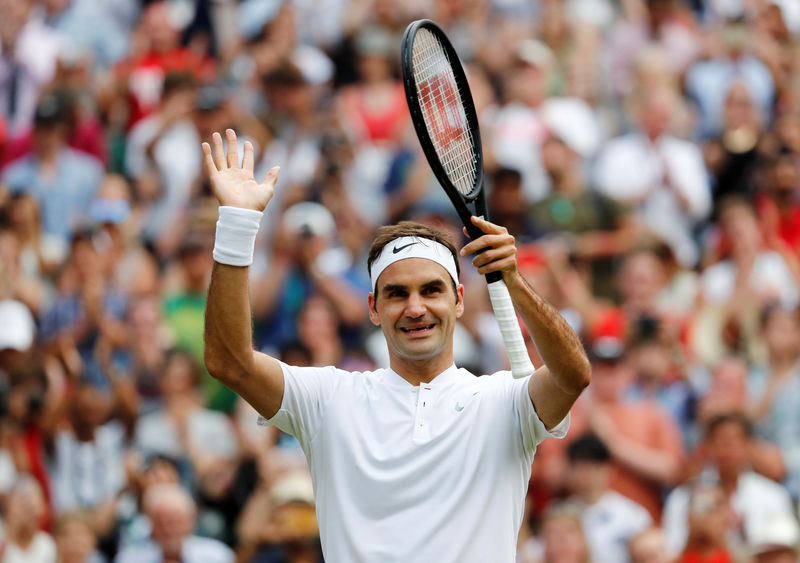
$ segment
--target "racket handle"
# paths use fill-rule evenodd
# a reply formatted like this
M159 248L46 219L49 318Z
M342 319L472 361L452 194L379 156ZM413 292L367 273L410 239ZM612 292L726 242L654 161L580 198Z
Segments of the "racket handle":
M504 282L500 280L488 282L489 294L494 313L497 319L507 354L509 358L513 378L522 378L530 375L536 370L529 358L516 313L509 292Z

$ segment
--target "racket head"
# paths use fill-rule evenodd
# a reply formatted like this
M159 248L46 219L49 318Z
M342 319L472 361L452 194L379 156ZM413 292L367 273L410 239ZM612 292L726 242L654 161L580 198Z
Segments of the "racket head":
M431 20L423 19L411 23L405 30L401 50L401 65L406 97L414 127L426 158L436 178L449 197L472 238L483 234L471 224L470 215L487 217L484 190L483 156L477 115L465 73L455 50L443 31Z

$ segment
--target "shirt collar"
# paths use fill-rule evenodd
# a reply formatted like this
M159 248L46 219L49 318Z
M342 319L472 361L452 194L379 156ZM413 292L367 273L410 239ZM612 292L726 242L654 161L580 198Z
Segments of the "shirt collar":
M455 364L451 364L448 368L439 374L428 383L420 384L434 387L441 387L455 382L459 377L459 371ZM389 367L386 370L387 376L386 381L393 384L410 387L415 387Z

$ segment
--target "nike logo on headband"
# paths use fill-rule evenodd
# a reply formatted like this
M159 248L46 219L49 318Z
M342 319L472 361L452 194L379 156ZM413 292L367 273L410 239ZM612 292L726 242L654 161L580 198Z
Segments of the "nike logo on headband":
M409 247L413 245L419 243L417 242L412 242L402 246L395 246L392 250L392 254L396 254Z

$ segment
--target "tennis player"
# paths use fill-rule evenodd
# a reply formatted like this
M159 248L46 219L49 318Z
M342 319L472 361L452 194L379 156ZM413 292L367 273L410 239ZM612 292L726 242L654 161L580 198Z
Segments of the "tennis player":
M515 380L508 371L478 378L453 364L453 328L465 308L455 246L443 233L413 222L381 228L371 247L368 259L373 290L368 296L370 321L381 327L388 345L390 366L370 372L346 372L333 367L298 368L252 350L248 273L261 214L272 196L279 169L275 166L260 184L253 177L253 147L246 142L240 168L234 131L227 130L227 156L219 133L203 146L206 167L220 205L214 252L215 263L207 303L204 356L209 372L252 404L267 423L297 437L309 461L324 556L329 563L419 562L424 563L513 562L536 445L549 436L564 437L569 423L568 410L590 380L590 364L577 337L557 312L531 289L517 271L514 238L501 227L474 217L474 224L486 234L462 248L462 256L485 250L472 261L481 274L499 270L545 364L531 376Z

